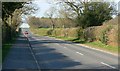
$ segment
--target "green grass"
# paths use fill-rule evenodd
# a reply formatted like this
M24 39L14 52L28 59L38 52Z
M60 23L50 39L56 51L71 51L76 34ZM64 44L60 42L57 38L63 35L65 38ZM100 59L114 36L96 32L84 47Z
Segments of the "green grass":
M3 62L5 58L9 52L10 48L15 41L16 39L15 37L13 40L6 42L8 43L3 44L2 49L2 60Z
M9 42L8 44L4 44L2 50L2 60L4 60L10 49L11 45Z
M35 29L32 31L40 36L46 36L55 37L63 40L70 41L77 43L86 44L84 45L90 46L94 48L96 48L100 49L114 53L118 53L118 47L114 47L107 45L106 45L99 41L91 42L87 42L83 39L78 39L75 37L68 37L60 36L46 35L48 30L52 29L50 28L38 28L40 29ZM57 30L61 28L56 28Z
M0 48L0 64L2 64L2 48Z
M106 45L99 41L94 41L96 42L86 42L85 44L92 47L101 49L107 51L114 53L118 53L118 47L114 47L112 46Z
M86 43L84 39L79 39L76 37L67 37L59 36L55 37L57 36L51 36L54 37L64 40L69 41L71 41L75 43L83 43L81 44Z
M92 46L91 47L100 49L114 53L118 53L118 47L114 47L112 46L106 45L99 41L91 42L87 42L82 39L81 40L73 37L55 37L63 40L71 41L77 43L84 44L88 46ZM54 37L53 35L52 37Z
M36 34L40 36L46 36L49 29L50 30L52 28L39 28L35 29L31 28L31 31L35 33L33 34Z

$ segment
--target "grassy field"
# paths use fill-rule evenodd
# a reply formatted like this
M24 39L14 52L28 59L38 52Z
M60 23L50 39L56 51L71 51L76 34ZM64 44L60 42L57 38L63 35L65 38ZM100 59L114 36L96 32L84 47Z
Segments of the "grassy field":
M59 36L51 35L47 35L47 31L51 29L52 28L41 28L37 29L31 31L40 36L48 36L53 37L64 40L69 41L71 41L77 43L84 44L88 46L92 46L91 47L100 49L114 53L118 53L118 47L114 47L112 46L106 45L99 41L89 42L87 42L83 39L78 39L75 37L69 37ZM61 28L57 28L58 30Z

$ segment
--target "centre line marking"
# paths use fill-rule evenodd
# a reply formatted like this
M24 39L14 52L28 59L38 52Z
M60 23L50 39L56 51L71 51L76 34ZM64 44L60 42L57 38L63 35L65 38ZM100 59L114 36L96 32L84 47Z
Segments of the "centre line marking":
M78 54L83 55L83 54L79 52L75 52Z
M117 68L110 65L103 62L100 63L104 65L105 65L111 68L115 69Z

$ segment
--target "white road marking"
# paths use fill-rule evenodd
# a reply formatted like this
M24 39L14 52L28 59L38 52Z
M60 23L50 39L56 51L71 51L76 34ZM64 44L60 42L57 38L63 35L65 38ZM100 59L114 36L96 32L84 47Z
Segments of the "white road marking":
M91 49L103 52L109 54L116 56L118 56L118 54L116 54L103 50L96 48L91 47L83 44L74 44L80 46Z
M35 61L37 65L38 71L41 71L41 69L37 60L33 51L29 40L28 39L29 44L29 48L34 60L35 60Z
M111 68L115 69L117 68L110 65L103 62L100 63L104 65L105 65Z
M76 52L78 54L83 55L85 55L79 52Z
M61 46L63 45L61 45L57 43L56 42L57 45ZM64 47L62 48L66 48L68 47Z

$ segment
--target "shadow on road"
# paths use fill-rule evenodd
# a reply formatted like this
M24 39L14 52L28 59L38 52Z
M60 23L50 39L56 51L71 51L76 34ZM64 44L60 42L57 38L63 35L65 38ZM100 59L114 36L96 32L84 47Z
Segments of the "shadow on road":
M54 47L53 49L51 46L44 45L47 44L51 43L51 44L53 47L52 43L68 43L63 41L51 40L53 39L47 40L48 39L44 40L37 41L33 39L32 40L34 41L30 41L33 50L37 59L42 70L40 71L117 71L119 70L109 69L98 69L102 67L100 67L95 69L69 69L71 66L72 68L79 65L84 65L80 62L78 62L73 60L67 56L63 55L62 53L58 52L57 51ZM28 43L25 39L24 37L20 37L16 42L16 44L14 44L10 52L3 65L3 70L1 71L38 71L37 68L37 67L33 58L28 48ZM114 66L113 64L112 66Z
M9 53L2 64L2 69L8 71L12 69L37 69L35 62L32 56L28 47L29 47L28 44L28 42L25 37L20 37L16 40L15 44L13 44L11 48Z
M38 61L40 65L41 69L63 69L76 66L78 65L82 65L82 63L74 61L68 57L64 55L61 53L57 52L55 48L51 48L51 46L47 46L44 44L55 43L66 43L61 41L59 42L60 41L51 40L47 40L33 41L34 40L30 41L31 44L34 52Z

